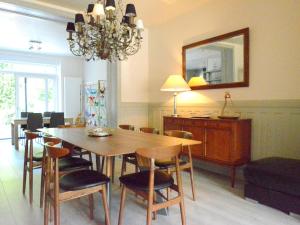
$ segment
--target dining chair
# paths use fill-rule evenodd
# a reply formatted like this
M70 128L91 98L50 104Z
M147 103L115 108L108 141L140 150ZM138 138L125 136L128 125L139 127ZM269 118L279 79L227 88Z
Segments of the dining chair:
M146 133L159 134L159 130L155 128L143 127L141 127L140 130L140 132Z
M43 118L41 113L28 113L27 118L27 129L30 131L34 132L38 132L37 129L42 128L43 128Z
M84 155L87 155L89 158L90 163L91 161L92 167L93 169L93 166L92 153L89 151L83 149L77 146L73 146L71 147L72 149L72 155L75 156L80 156L78 157L83 158ZM58 128L84 128L85 126L85 124L79 124L71 125L67 124L69 125L59 125ZM103 163L104 161L104 157L102 161ZM102 169L101 171L103 171Z
M52 113L54 112L52 112L47 111L43 113L43 117L46 118L44 117L49 118L50 118ZM44 127L49 128L50 127L50 123L44 123Z
M179 155L182 150L182 145L175 145L175 146L151 148L141 148L136 151L138 164L141 169L141 171L137 173L129 174L122 176L119 179L122 184L122 188L120 206L118 225L122 225L123 223L125 201L127 190L130 190L143 197L147 202L147 215L146 224L151 225L152 221L152 214L163 208L167 208L172 205L178 204L180 205L181 219L182 225L186 224L184 201L181 176L179 165ZM163 171L155 169L155 160L161 160L168 159L170 158L175 161L176 185L172 176ZM177 192L177 196L171 199L167 199L162 193L161 191L168 188L170 188L176 192ZM166 200L162 202L156 202L156 195L159 195Z
M87 196L89 200L90 219L94 219L94 204L93 193L101 193L102 197L102 201L104 209L105 215L105 224L110 225L110 221L109 210L107 203L106 186L109 182L109 178L103 174L92 170L80 170L71 172L64 175L60 177L59 164L62 163L58 160L70 154L70 150L66 148L58 147L54 146L54 143L49 142L45 144L48 157L46 157L46 167L45 192L44 217L44 225L48 225L49 219L49 212L52 206L54 210L54 225L60 225L60 207L61 203L71 200Z
M51 112L50 121L49 127L51 128L55 128L59 126L60 125L65 125L64 113L62 112L53 112L52 114Z
M38 138L35 140L40 143L41 141L41 133L36 129L43 128L43 118L41 113L28 113L27 118L27 130L31 131L32 132L37 132L38 134Z
M51 117L51 114L54 112L49 112L47 111L43 113L43 117Z
M127 154L123 155L122 159L121 172L121 177L126 171L127 163L131 164L135 166L135 172L139 171L138 170L138 168L136 158L136 154L134 153L130 154ZM135 129L136 128L132 125L119 125L119 128L126 130L129 130L134 131Z
M71 153L70 154L65 156L58 161L60 161L59 168L60 175L61 175L74 171L85 169L91 169L92 171L92 163L88 160L76 157L73 157ZM40 202L40 206L42 209L45 196L44 195L45 184L44 182L46 175L45 165L47 154L45 143L51 142L53 145L58 146L56 145L62 146L62 141L58 138L50 136L43 136L44 148L43 154L42 173L41 181Z
M33 171L34 169L38 169L42 167L43 153L41 152L34 151L33 140L37 138L38 138L38 133L27 131L25 131L25 138L26 138L24 155L23 174L23 193L25 196L26 189L27 177L27 173L29 173L29 201L31 205L33 201Z
M193 164L191 150L190 146L187 147L188 152L187 156L187 160L184 160L180 159L180 170L183 171L187 172L190 174L190 178L192 191L193 200L196 201L196 197L194 181L193 168ZM154 164L160 168L160 169L165 170L171 175L173 171L174 172L175 165L175 161L173 161L171 159L167 160L157 160ZM185 131L177 130L169 130L164 132L164 135L169 136L180 138L189 139L193 139L193 134L189 132ZM166 195L169 195L169 191L168 194Z
M24 145L25 135L24 131L27 130L27 123L25 124L23 124L19 127L21 128L20 131L20 136L22 140L22 142ZM28 114L29 112L21 112L20 115L21 118L26 118L27 120Z

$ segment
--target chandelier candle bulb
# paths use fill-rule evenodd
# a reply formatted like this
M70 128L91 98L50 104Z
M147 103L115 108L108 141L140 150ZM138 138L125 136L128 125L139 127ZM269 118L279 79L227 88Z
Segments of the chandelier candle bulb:
M97 3L94 5L93 14L96 16L103 16L105 15L104 8L103 4L99 3Z
M138 30L144 30L144 25L142 20L140 19L139 18L136 22L136 26Z

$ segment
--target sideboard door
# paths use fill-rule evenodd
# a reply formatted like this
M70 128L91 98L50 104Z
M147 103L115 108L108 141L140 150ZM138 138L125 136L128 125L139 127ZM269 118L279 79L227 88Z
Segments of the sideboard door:
M192 157L193 156L197 158L203 158L204 156L204 149L205 129L204 127L188 126L190 125L183 125L182 130L190 132L193 134L193 139L196 140L201 141L202 143L202 144L191 146L192 153Z
M226 162L230 163L230 154L232 147L232 133L231 129L217 128L206 128L206 142L205 157L213 161L217 161L226 163Z

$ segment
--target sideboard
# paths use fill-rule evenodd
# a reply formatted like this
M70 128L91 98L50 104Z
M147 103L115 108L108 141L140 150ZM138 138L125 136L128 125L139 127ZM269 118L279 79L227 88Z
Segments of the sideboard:
M202 141L201 145L192 146L192 154L193 158L203 160L230 167L231 186L234 187L235 181L235 173L236 167L243 165L250 161L251 155L251 119L216 119L194 118L172 117L164 116L163 123L164 131L171 130L183 130L191 132L196 140Z

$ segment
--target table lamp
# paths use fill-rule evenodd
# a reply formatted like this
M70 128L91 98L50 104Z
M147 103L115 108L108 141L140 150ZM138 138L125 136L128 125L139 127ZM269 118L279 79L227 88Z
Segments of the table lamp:
M184 79L183 79L182 75L170 75L167 79L163 85L160 90L163 91L174 92L174 100L173 115L171 116L176 117L178 116L176 106L176 97L178 92L190 91L191 89Z
M206 85L208 84L202 76L198 76L196 77L192 77L188 83L189 86L191 87L195 87L199 86Z

